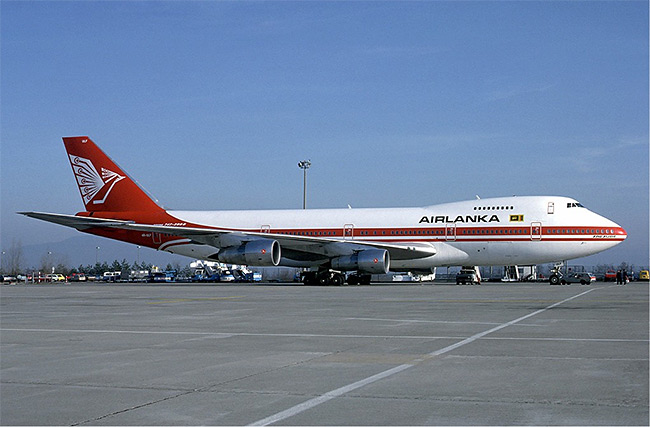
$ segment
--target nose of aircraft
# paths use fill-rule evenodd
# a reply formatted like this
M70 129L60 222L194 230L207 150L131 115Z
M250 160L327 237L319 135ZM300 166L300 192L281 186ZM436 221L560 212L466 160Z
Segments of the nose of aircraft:
M615 222L599 214L595 214L597 217L597 222L601 228L603 226L603 232L611 237L613 234L614 238L615 244L621 243L623 241L627 238L627 232L622 226Z
M613 235L615 240L617 244L623 241L627 238L627 232L622 226L617 223L606 218L601 216L605 222L605 226L610 228L606 228L606 234Z

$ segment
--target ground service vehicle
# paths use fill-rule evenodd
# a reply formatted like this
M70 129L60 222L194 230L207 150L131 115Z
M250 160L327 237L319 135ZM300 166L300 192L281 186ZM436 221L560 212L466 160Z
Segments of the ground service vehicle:
M103 281L114 282L119 281L121 277L121 273L120 271L116 271L112 272L108 271L110 272L104 272L102 278Z
M616 272L613 270L607 270L604 276L604 281L616 281Z
M594 275L590 273L586 273L574 273L564 277L560 278L560 283L563 285L574 283L579 283L583 285L588 285L595 281L596 279Z
M147 282L152 283L164 283L168 282L166 274L163 272L153 272L147 277Z
M462 268L456 276L456 284L458 285L462 284L463 285L469 284L470 285L480 285L480 278L475 269L469 268Z

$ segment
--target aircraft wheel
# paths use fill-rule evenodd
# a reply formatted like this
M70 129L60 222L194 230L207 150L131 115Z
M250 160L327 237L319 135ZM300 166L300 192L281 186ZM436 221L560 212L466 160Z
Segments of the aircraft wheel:
M550 285L558 285L560 282L559 276L555 274L550 276L549 281Z
M370 285L371 279L371 275L364 275L360 277L360 284L365 286Z
M323 286L327 286L331 284L331 281L329 271L328 273L320 274L318 276L318 283Z
M330 285L337 286L342 286L345 282L344 277L343 275L339 273L335 273L331 279L330 281Z

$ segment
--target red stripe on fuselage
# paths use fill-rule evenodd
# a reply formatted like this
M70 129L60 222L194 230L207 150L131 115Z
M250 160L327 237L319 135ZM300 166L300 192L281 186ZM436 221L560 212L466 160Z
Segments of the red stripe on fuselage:
M434 227L357 227L344 229L343 227L329 228L297 228L261 229L212 227L183 221L161 210L156 212L101 212L101 216L94 212L81 212L76 215L131 221L141 224L180 226L213 230L239 232L260 232L279 235L347 239L355 241L404 242L443 242L447 241L466 242L511 242L537 240L554 241L622 241L628 236L622 227L583 226L534 226L530 225L477 227L460 226L452 224ZM91 228L84 232L157 249L172 241L177 241L179 236L169 234L107 228ZM179 242L174 245L185 243Z

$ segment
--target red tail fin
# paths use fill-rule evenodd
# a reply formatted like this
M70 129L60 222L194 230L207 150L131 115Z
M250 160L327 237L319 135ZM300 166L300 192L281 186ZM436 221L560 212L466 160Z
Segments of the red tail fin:
M162 209L149 195L116 164L87 136L64 137L63 140L86 210L90 212L102 212L106 211L119 212L133 211L148 212L161 211Z

